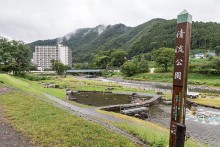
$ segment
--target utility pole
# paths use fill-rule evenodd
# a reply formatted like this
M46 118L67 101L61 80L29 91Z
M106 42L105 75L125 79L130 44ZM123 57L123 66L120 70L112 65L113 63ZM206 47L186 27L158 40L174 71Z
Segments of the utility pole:
M177 17L176 38L176 44L174 62L173 83L172 105L171 110L170 134L169 147L184 147L185 135L186 131L185 120L186 111L185 105L187 93L188 68L189 58L189 54L191 38L191 34L192 16L185 10L184 9Z

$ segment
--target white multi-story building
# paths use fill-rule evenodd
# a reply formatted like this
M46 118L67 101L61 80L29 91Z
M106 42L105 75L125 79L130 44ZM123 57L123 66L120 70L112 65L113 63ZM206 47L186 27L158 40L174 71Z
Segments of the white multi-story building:
M64 65L66 65L70 67L72 67L72 51L66 46L64 46L60 44L56 45L58 46L35 46L35 52L33 54L33 62L38 66L38 70L42 70L51 68L52 66L51 61L52 59L61 61Z

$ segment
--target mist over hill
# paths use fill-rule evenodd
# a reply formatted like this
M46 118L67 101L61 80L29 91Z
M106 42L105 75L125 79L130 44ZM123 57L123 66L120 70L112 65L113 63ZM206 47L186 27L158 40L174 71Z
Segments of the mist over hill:
M157 18L158 19L153 19L145 23L139 25L135 27L129 27L123 24L118 24L105 26L103 25L99 25L93 28L81 28L67 34L62 37L54 38L56 39L40 40L36 41L29 44L33 52L34 46L39 45L56 45L57 43L61 43L67 46L72 49L73 53L73 62L76 63L89 62L98 51L116 49L122 48L129 53L127 54L131 57L143 53L147 53L160 48L161 47L166 47L175 48L175 39L176 19L170 20L161 19ZM220 45L220 23L210 22L206 23L202 22L193 22L192 27L192 35L191 48L192 50L197 49L213 50L213 48Z

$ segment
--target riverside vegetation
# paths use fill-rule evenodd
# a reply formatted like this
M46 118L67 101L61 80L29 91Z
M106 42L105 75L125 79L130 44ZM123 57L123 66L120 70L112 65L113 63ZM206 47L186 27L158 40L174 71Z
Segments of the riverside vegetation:
M106 83L94 81L82 80L68 76L64 78L60 77L52 77L48 80L32 81L25 79L4 74L0 74L0 79L5 84L0 86L9 86L13 88L11 92L6 94L0 95L1 106L3 107L5 116L14 127L17 130L28 136L33 143L36 143L42 146L118 146L137 146L122 136L108 131L104 128L95 124L86 121L63 110L58 109L51 104L46 103L40 99L36 98L36 96L44 99L48 99L41 92L45 92L61 99L65 100L65 92L63 89L45 88L38 82L46 82L51 83L51 82L65 86L69 86L75 90L91 90L95 90L97 88L101 90L105 89L110 86L118 88L122 91L124 90L120 85L111 83ZM165 147L168 143L168 137L169 131L161 126L119 114L117 114L110 112L102 112L105 113L109 113L116 117L134 122L134 125L129 125L126 123L115 123L115 125L139 137L148 142L153 146L160 145ZM185 146L200 146L190 140L188 140ZM125 91L131 90L133 89L125 89Z

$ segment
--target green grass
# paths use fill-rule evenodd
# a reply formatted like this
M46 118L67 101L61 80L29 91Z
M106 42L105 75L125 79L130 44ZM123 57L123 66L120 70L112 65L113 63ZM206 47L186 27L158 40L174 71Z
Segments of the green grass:
M192 101L198 104L201 104L211 106L215 106L220 107L220 97L219 96L215 98L202 98L190 99L190 101Z
M116 113L99 110L99 112L117 117L123 120L127 120L129 122L133 122L131 123L124 122L120 123L115 123L115 125L124 130L141 138L145 141L149 142L150 144L150 146L156 146L161 145L159 146L165 147L169 144L168 139L169 141L169 130L166 128L148 121L141 120L136 118ZM185 147L200 147L205 145L198 144L190 139L188 139L185 143Z
M149 142L151 146L156 146L160 145L164 147L165 147L169 144L168 141L168 131L164 131L166 132L160 130L158 133L158 130L154 127L150 126L146 126L134 124L126 123L121 123L117 125L126 131L138 136L139 137L144 139L144 140Z
M113 87L115 89L111 91L114 92L138 92L155 94L155 92L150 90L148 91L139 89L129 88L122 87L120 84L114 83L110 83L98 81L94 81L85 79L79 79L75 77L71 76L68 76L64 78L56 77L55 77L50 80L46 80L42 82L48 83L52 83L57 84L61 86L66 86L71 89L74 90L79 91L83 90L84 91L110 91L106 89L109 87ZM66 96L61 94L65 94L63 90L59 89L49 88L41 88L44 86L39 86L39 82L27 81L25 82L29 82L33 87L37 88L42 91L46 93L50 94L59 98L62 98Z
M220 76L216 76L210 75L201 74L189 73L188 84L197 85L215 86L220 87ZM137 74L131 77L127 77L127 79L134 80L143 80L157 82L165 82L172 83L173 79L173 74L171 73L156 73L152 74L148 73L140 73L142 74Z
M162 128L155 125L154 126L144 125L133 124L125 123L121 123L117 125L126 131L138 136L138 137L142 138L150 143L150 146L158 146L167 147L167 146L169 143L169 131L166 129L160 129ZM198 144L194 142L191 140L187 140L185 143L185 147L201 147L201 144Z
M194 85L200 85L213 86L220 87L220 76L207 75L201 74L189 74L189 78L188 83Z
M31 80L30 82L26 82L30 80L27 80L20 78L12 76L5 74L0 74L0 80L4 82L4 85L12 87L23 91L37 95L39 95L43 97L45 96L38 90L38 88L32 86Z
M61 99L64 99L65 95L64 89L47 88L45 88L39 84L39 80L38 82L34 81L32 81L25 79L13 76L12 76L5 74L0 74L0 78L7 86L11 86L15 88L19 89L23 91L37 95L39 95L46 98L41 92L44 92L52 95L57 97Z
M168 73L156 73L152 74L148 73L140 73L142 74L137 74L131 77L126 78L132 80L143 80L157 82L167 82L171 83L172 81L172 74Z
M13 126L20 132L30 137L33 143L37 143L41 146L135 146L132 143L123 137L117 134L110 132L102 127L91 123L84 120L78 117L74 116L63 110L61 110L40 100L23 93L14 90L14 91L8 94L0 95L0 102L4 109L4 113L6 117Z

